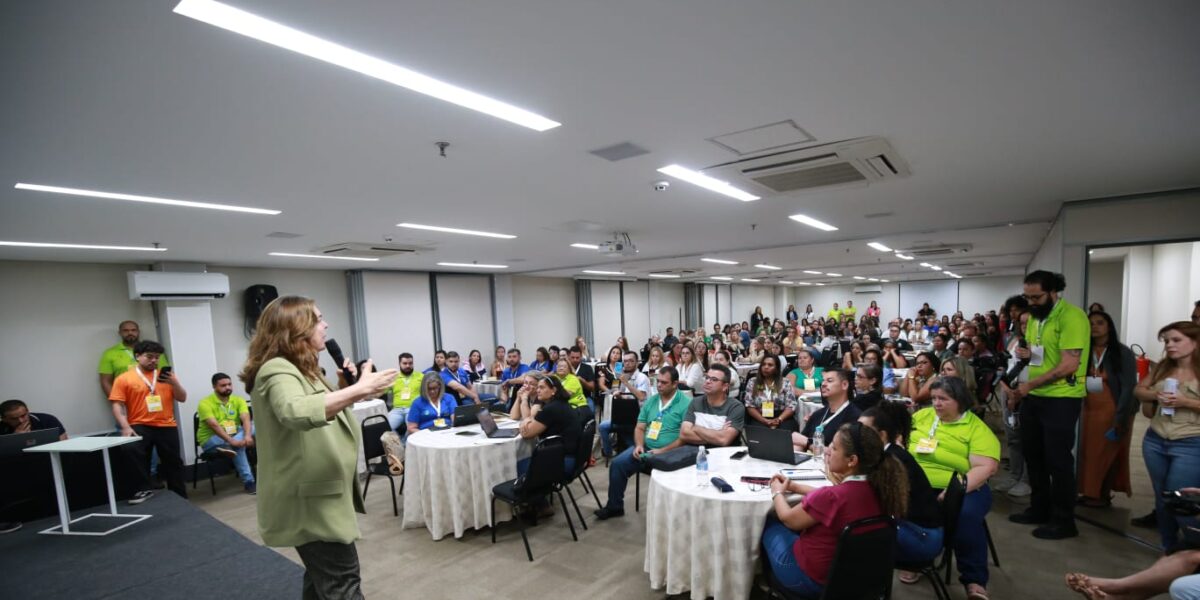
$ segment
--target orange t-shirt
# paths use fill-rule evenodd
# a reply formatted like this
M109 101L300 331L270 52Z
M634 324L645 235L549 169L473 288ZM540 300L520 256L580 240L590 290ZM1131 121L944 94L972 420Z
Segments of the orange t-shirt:
M157 373L144 374L136 366L116 377L108 400L125 403L129 425L145 425L157 427L177 427L174 415L173 389L170 384L159 382L155 379L149 379ZM150 390L143 376L156 386L154 391L160 400L157 404L147 401L150 394ZM150 410L156 406L159 410Z

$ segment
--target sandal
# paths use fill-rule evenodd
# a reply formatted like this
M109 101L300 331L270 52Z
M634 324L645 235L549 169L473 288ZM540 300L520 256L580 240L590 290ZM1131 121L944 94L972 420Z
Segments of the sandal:
M967 600L989 600L989 597L985 588L978 584L968 584L965 588Z
M918 583L921 579L923 575L919 572L900 571L898 578L902 583L910 585Z
M1095 600L1107 598L1107 594L1095 586L1087 575L1080 573L1070 573L1065 576L1066 585L1072 590L1091 600Z

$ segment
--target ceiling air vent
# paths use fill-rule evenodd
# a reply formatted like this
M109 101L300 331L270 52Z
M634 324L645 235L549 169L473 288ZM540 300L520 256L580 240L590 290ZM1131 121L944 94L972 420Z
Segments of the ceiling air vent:
M903 249L899 251L905 254L920 258L932 258L950 256L956 253L964 252L968 252L974 247L970 244L941 244L937 245L921 246Z
M721 165L705 171L707 175L728 180L735 185L744 184L764 194L784 194L797 191L843 185L860 184L864 185L911 175L908 164L899 156L885 139L880 137L865 137L772 154Z
M317 249L319 253L331 256L340 256L362 258L384 258L396 256L412 255L418 253L421 249L413 247L382 243L378 244L360 243L339 243Z

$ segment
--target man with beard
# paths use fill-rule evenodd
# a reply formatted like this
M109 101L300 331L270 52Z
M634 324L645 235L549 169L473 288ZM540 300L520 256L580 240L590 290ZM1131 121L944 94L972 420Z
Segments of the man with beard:
M1085 392L1086 361L1080 359L1090 348L1090 324L1084 311L1060 298L1066 282L1061 274L1040 270L1031 273L1024 279L1024 297L1029 303L1030 319L1026 328L1030 357L1027 380L1011 392L1019 404L1021 444L1024 450L1032 493L1030 508L1009 517L1011 522L1037 525L1032 534L1040 539L1060 539L1078 536L1073 513L1076 497L1073 450L1077 425Z
M402 437L407 433L406 421L408 412L413 402L421 393L421 387L424 376L422 372L416 372L414 368L414 359L412 354L405 352L399 355L399 373L392 387L392 407L387 416L389 426Z
M135 363L133 347L140 339L140 329L138 323L130 319L119 324L118 330L121 342L105 350L100 359L98 370L101 388L106 402L110 394L115 378L129 370ZM158 367L170 366L165 354L159 356Z

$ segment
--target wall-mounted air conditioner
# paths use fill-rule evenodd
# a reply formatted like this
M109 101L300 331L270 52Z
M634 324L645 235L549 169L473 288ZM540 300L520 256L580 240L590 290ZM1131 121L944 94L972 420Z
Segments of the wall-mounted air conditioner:
M229 291L229 281L226 275L219 273L137 271L127 273L131 300L206 300L226 297Z
M853 291L856 294L875 294L882 293L882 285L865 285L863 286L856 286Z

